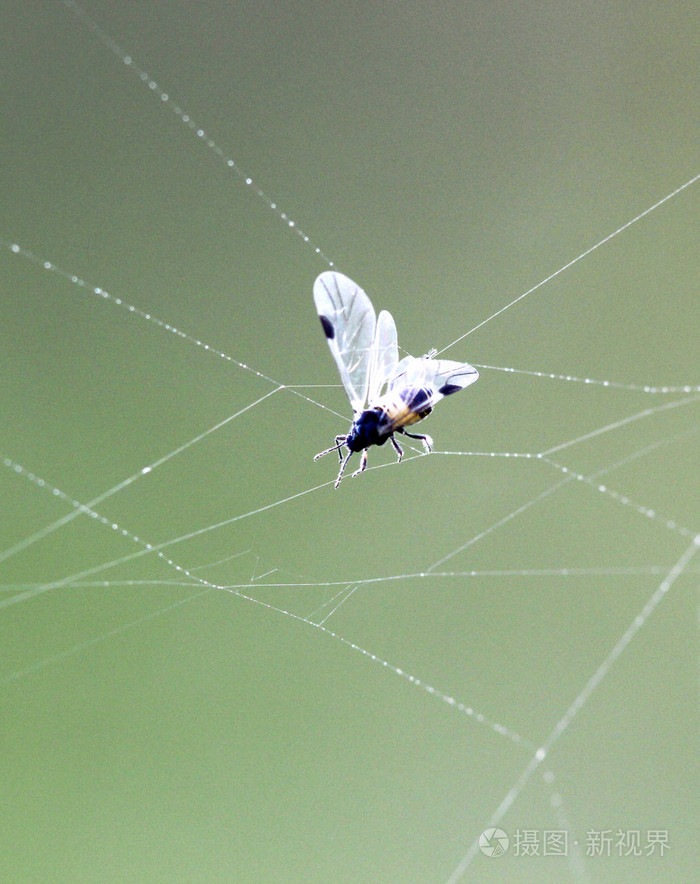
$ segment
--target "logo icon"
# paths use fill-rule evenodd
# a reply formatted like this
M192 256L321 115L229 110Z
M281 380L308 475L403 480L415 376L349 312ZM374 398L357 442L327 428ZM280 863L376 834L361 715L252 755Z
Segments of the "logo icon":
M488 828L479 837L479 846L481 850L486 856L493 857L498 857L503 855L507 852L509 845L509 839L506 833L500 828Z

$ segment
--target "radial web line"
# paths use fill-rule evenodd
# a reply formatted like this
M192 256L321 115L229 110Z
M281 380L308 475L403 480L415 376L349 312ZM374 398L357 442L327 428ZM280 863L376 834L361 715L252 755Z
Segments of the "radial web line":
M39 660L28 666L0 677L0 685L9 684L32 674L45 667L56 663L78 654L98 644L154 619L212 592L214 587L205 587L196 593L171 603L166 606L123 624L97 636L94 636L60 652ZM149 584L157 581L148 581Z
M19 255L33 264L66 280L91 294L95 295L106 302L123 309L131 315L147 321L185 341L202 349L275 386L281 387L302 399L336 416L343 418L339 413L288 385L283 384L260 371L167 322L111 293L102 287L94 285L67 271L51 261L41 258L19 244L0 237L0 244L14 254Z
M543 453L536 455L535 459L547 464L565 473L565 479L551 486L534 498L528 501L432 564L425 571L429 573L476 542L543 500L570 480L579 480L595 486L594 480L664 444L692 435L698 431L692 430L668 439L660 440L628 455L615 463L602 468L587 477L579 473L553 461ZM684 405L700 400L695 397L650 408L586 434L554 449L558 450L602 433L612 431L644 417L649 417L657 413L679 405ZM652 509L634 504L626 497L598 485L597 490L604 491L621 503L632 506L643 515L657 517ZM686 536L692 536L691 532L671 520L665 520L665 526Z
M551 380L557 380L616 389L656 394L685 393L700 392L700 384L665 385L635 384L553 373L549 372L483 364L472 362L471 364L478 369L482 369L535 377Z
M543 286L587 256L642 219L693 184L700 180L700 172L653 204L584 251L528 290L523 293L496 311L465 333L438 351L436 355L440 355L504 312L517 303Z
M224 426L285 387L280 386L247 405L236 412L145 467L88 501L85 507L77 506L69 513L3 551L0 551L0 563L45 537L67 524L83 512L88 512L92 508L110 497L128 487L136 481L149 474L155 469L183 452ZM5 457L5 465L13 468L14 461Z
M130 558L154 552L170 567L187 576L203 587L230 592L239 598L298 621L319 630L357 652L386 668L450 706L515 743L531 749L535 746L514 731L494 721L404 670L335 632L298 614L262 601L239 590L228 590L219 585L205 580L161 553L157 545L152 544L86 506L76 501L77 505L101 524L143 548ZM113 566L115 562L109 562L51 582L0 602L0 609L54 589L63 588L76 581ZM65 500L70 500L69 495L51 486L39 477L26 471L18 464L13 464L14 472L23 475L39 487ZM8 683L19 676L13 674L5 677L4 682Z
M488 827L496 827L516 800L535 771L567 729L571 722L587 701L613 665L646 622L648 618L671 588L677 579L685 570L700 545L700 535L697 535L668 573L641 610L587 682L543 743L534 754L512 788L508 792L488 822ZM474 859L479 849L479 841L477 837L471 844L466 854L447 880L447 884L456 884Z
M255 583L256 588L267 589L341 588L336 594L306 616L310 620L326 607L332 605L342 593L352 587L360 588L394 582L417 581L463 578L510 578L515 577L538 580L544 577L571 578L598 576L613 577L660 576L667 573L669 567L649 564L636 566L572 567L482 569L404 573L357 579L356 580L275 582ZM120 578L111 580L71 580L61 585L68 589L164 586L168 587L191 588L194 584L192 580L160 579L133 579ZM5 592L34 589L45 584L37 582L29 583L16 583L0 584L0 591ZM251 589L251 580L243 583L232 583L210 584L215 588L226 591ZM700 565L686 567L686 574L700 574ZM187 569L191 574L209 565L202 565Z
M455 549L435 562L426 569L427 574L447 561L504 525L544 499L574 478L568 476L552 485L539 494L508 514Z
M64 0L64 4L124 65L159 101L162 106L169 108L182 123L217 157L224 162L227 168L234 172L247 188L255 194L277 218L330 267L335 267L334 262L300 229L295 221L284 211L280 209L276 202L265 193L252 178L248 176L237 162L221 148L219 144L203 129L197 125L190 115L143 69L136 63L132 57L73 0Z
M43 261L30 252L13 243L0 239L0 244L53 274L63 277L73 284L126 310L133 315L146 320L276 386L265 394L241 409L115 485L84 504L66 494L9 458L0 458L0 464L28 480L72 508L67 515L49 524L0 553L0 563L68 524L79 515L87 516L139 547L138 551L48 583L19 585L20 592L10 598L0 601L0 609L29 599L55 588L69 589L92 586L142 585L152 587L159 584L183 587L183 592L192 593L164 607L101 634L93 636L48 657L33 662L23 668L0 677L0 685L9 685L72 656L89 652L100 642L107 641L216 590L228 592L244 601L263 608L261 620L270 612L274 612L272 624L276 623L274 615L279 613L290 620L281 620L282 625L292 626L294 621L315 628L341 644L334 646L338 652L342 645L398 676L410 684L517 745L522 746L526 753L518 764L529 758L522 771L495 810L489 822L489 826L497 826L519 799L535 772L543 773L542 768L557 743L571 726L579 712L583 709L627 648L646 625L650 617L679 579L697 572L695 563L700 557L694 558L700 542L700 535L670 519L659 517L652 509L636 503L625 495L596 482L601 476L668 443L668 439L654 442L595 472L585 476L566 465L553 460L551 456L566 449L663 412L700 401L700 397L692 396L645 410L615 421L538 453L520 452L481 452L437 451L433 453L456 456L477 456L504 457L539 460L551 470L559 470L564 477L443 557L420 573L365 578L354 581L331 581L283 583L270 582L284 573L275 568L266 569L271 562L262 562L256 555L253 573L248 583L222 585L208 581L196 574L205 568L210 568L246 554L248 550L187 569L162 552L169 547L231 525L252 516L256 516L332 485L332 479L249 511L153 545L99 513L95 507L124 489L244 413L252 409L283 389L288 389L309 403L345 419L341 414L302 394L298 389L329 385L282 385L245 364L234 359L155 317L62 270L50 261ZM498 577L514 574L521 577L566 576L579 576L593 574L658 575L653 593L586 681L584 674L561 704L554 707L545 720L541 712L537 718L542 732L537 742L529 741L510 729L488 718L424 681L328 628L325 623L360 589L393 581L405 581L413 579L439 579L443 577L494 576ZM630 506L643 516L661 520L669 528L690 539L691 543L670 569L668 563L662 567L658 565L614 568L567 568L476 571L439 571L435 569L499 529L547 498L572 480L577 480L610 497L624 506ZM155 102L167 108L170 114L164 117L183 125L198 141L222 164L231 171L265 208L264 213L269 222L281 231L283 226L298 236L305 247L315 254L329 267L335 268L334 264L278 205L245 173L240 165L203 129L199 127L185 110L94 21L75 0L63 0L63 4L81 23L76 29L85 26L108 52L100 50L110 67L119 67L127 73L127 80L142 83L135 89L151 91ZM518 296L446 346L435 355L442 354L531 294L545 285L664 204L700 180L700 174L697 174L532 287ZM93 582L81 579L100 573L154 552L167 567L190 582L147 580ZM340 587L339 591L310 613L301 615L254 597L249 593L266 588L300 588L305 587ZM503 367L480 365L479 368L565 381L646 393L700 393L699 385L663 386L639 385ZM448 879L448 884L457 884L479 853L478 837L470 845L466 853ZM570 857L572 875L582 881L587 877L579 853L578 864ZM571 828L565 814L561 811L559 822L562 828L567 830ZM370 471L397 465L386 463L370 466ZM596 654L591 663L591 669L596 666L600 656ZM581 725L580 719L571 734L572 740ZM191 518L183 527L190 527L195 522ZM699 431L692 430L680 435L689 436ZM349 666L360 658L350 656ZM404 464L416 458L410 456L404 460ZM493 795L494 804L501 793ZM503 788L511 781L509 774ZM499 545L503 545L504 537L500 536ZM244 501L243 505L250 505L254 501ZM227 571L226 576L230 578L234 573ZM153 111L154 119L161 112ZM118 60L117 66L109 53ZM611 414L617 414L621 409L615 409ZM268 211L276 217L276 221L271 218ZM605 686L610 689L611 678ZM588 707L595 710L595 702ZM543 742L538 741L549 732ZM210 154L202 152L202 158ZM550 473L545 479L553 479ZM278 564L286 564L283 558ZM566 706L573 695L573 700Z
M94 285L50 260L42 258L29 249L13 241L0 236L0 245L12 253L21 257L37 267L54 274L83 290L135 316L151 323L163 330L268 382L280 386L312 404L344 420L346 416L302 393L301 389L340 388L340 384L315 384L281 383L246 363L240 361L223 351L115 295L100 286ZM700 385L689 384L675 385L630 384L622 382L579 377L548 372L472 363L478 368L537 377L552 380L583 383L587 385L657 394L688 393L700 391ZM534 456L526 454L511 454L503 456Z
M154 552L165 561L170 562L162 551L171 546L213 531L287 503L332 484L330 479L329 481L301 491L258 508L203 527L160 543L110 561L103 566L88 569L77 576L89 576L100 571L101 567L105 569L128 562L150 552ZM488 528L437 561L427 569L427 573L520 514L536 502L547 496L567 482L579 477L577 473L571 472L565 478L501 519ZM651 408L595 431L595 435L604 430L609 431L644 416L644 418L659 411L696 400L692 398ZM56 584L52 583L23 592L11 598L0 601L0 608L25 600L64 584L60 582ZM42 487L51 488L45 482L10 459L5 457L0 463ZM95 517L90 509L55 489L54 495L62 498L76 510L85 512ZM612 468L606 467L589 477L591 481ZM394 462L373 467L377 469L397 466ZM620 495L616 498L619 502L627 504L629 500ZM562 470L562 466L549 460L549 465ZM672 522L667 526L683 531ZM409 457L406 461L416 459ZM643 508L635 507L641 512ZM585 434L587 438L592 434ZM632 455L624 460L631 459Z
M556 452L624 426L667 410L700 402L700 397L691 396L642 410L617 421L615 421L575 438L559 444L543 451L538 454L537 458L544 458Z

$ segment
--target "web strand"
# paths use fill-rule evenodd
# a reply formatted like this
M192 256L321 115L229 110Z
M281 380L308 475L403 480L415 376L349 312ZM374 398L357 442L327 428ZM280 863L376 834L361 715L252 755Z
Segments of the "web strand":
M445 352L525 298L558 276L629 228L633 225L700 180L700 172L650 206L565 264L532 287L493 313L466 332L438 351L436 355L440 355Z
M211 136L192 119L191 115L142 68L119 45L110 35L88 16L84 9L72 0L63 0L64 4L130 72L150 91L163 107L168 108L192 134L232 171L238 178L271 212L330 268L334 268L335 264L310 238L287 213L279 207L241 167Z
M79 509L105 527L112 530L139 546L139 552L130 557L125 557L122 561L149 553L155 553L166 565L209 590L222 590L230 592L242 599L317 629L404 679L479 723L514 742L528 747L532 746L514 731L494 721L401 668L380 657L356 643L325 627L324 623L330 614L321 622L317 623L283 608L270 604L239 590L231 590L203 579L162 553L158 545L152 544L68 495L5 457L3 463L15 473L28 479L31 483ZM28 590L8 599L0 600L0 609L28 600L48 591L68 586L84 578L108 569L120 562L109 562ZM62 653L38 662L32 666L14 672L0 679L0 684L7 684L61 659L86 649L101 641L149 618L145 617L123 627L82 643ZM192 601L203 593L199 593L188 597L185 601ZM169 610L174 606L167 606L163 611ZM339 608L341 601L331 613ZM160 611L149 616L156 616Z
M555 744L565 732L614 664L647 621L650 616L678 579L685 571L700 545L700 535L697 535L686 549L651 596L641 611L634 619L608 654L592 675L545 740L532 757L514 785L508 792L488 822L488 827L495 827L499 825L534 773L549 754ZM447 884L457 884L473 861L479 849L479 842L477 838L471 845L466 854L447 880Z
M541 463L545 470L564 476L514 509L512 498L489 527L479 531L422 571L389 574L349 580L292 579L285 583L282 569L288 562L267 562L248 549L221 557L218 549L207 563L186 567L164 552L177 545L230 527L331 487L332 479L155 544L102 514L96 507L240 416L284 390L345 420L343 416L299 391L324 385L283 384L169 324L43 259L13 242L0 240L0 245L34 265L226 361L273 386L267 393L84 503L7 457L0 461L9 471L70 508L68 513L0 552L0 563L25 550L82 516L132 544L132 552L54 580L0 587L13 594L0 599L0 610L32 599L51 590L126 586L151 588L161 584L189 594L168 605L1 676L0 684L10 686L70 657L90 652L95 646L216 591L227 592L283 624L299 623L317 630L317 635L376 665L449 708L527 752L530 759L488 821L492 827L501 822L604 680L621 655L646 625L653 612L681 577L698 573L695 556L700 540L697 530L600 481L604 475L671 442L691 439L697 429L648 444L593 472L582 473L559 456L580 443L601 440L608 434L660 416L669 416L699 401L697 395L669 402L611 421L542 451L435 451L442 456L513 459L526 471L525 461ZM428 589L440 580L455 581L467 591L468 579L497 581L513 577L533 581L533 590L544 580L592 577L661 578L653 593L563 712L560 705L548 722L555 722L543 742L520 735L519 731L499 723L500 716L485 715L419 677L348 637L339 625L335 632L326 625L332 617L333 626L367 589L424 582ZM670 570L659 553L650 553L647 565L598 567L534 567L477 569L446 570L441 566L503 528L513 530L519 517L547 500L555 500L559 489L577 487L582 498L592 489L642 518L671 532L668 537L682 536L691 542ZM309 253L334 268L334 264L289 216L177 102L72 0L63 3L78 18L164 108L174 114L188 131L219 159L281 224L296 235ZM699 173L444 347L442 354L700 180ZM658 394L698 393L699 385L634 384L514 368L480 365L484 369L624 391ZM172 580L98 580L91 579L148 555L158 557L172 576ZM258 597L262 590L302 590L306 588L325 589L326 600L319 605L300 594L293 600L303 606L304 615ZM229 570L224 581L208 581L201 575L204 569L229 565L235 558L254 555L254 564L249 582L235 582ZM479 852L477 838L448 880L453 883L460 880ZM373 466L369 471L397 467L388 463ZM425 454L405 458L401 469ZM571 873L585 880L581 866ZM398 500L376 502L390 506Z

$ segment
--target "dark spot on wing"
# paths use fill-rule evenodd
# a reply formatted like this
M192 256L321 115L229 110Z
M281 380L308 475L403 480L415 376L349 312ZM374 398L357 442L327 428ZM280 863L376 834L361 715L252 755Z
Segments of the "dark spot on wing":
M451 384L446 384L441 387L438 391L441 395L446 396L450 395L464 388L459 385Z
M429 405L431 397L431 391L426 388L407 387L399 392L400 397L408 407L412 411L416 413L422 413L427 406L429 411Z
M335 339L335 331L332 323L328 317L321 314L319 317L323 330L325 334L328 339Z

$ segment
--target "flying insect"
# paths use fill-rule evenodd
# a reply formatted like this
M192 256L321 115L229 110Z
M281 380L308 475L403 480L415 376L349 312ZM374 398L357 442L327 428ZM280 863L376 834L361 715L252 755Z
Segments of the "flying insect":
M435 359L431 354L418 358L409 355L399 361L396 326L391 314L383 309L377 317L370 299L358 285L338 271L326 271L316 278L313 289L314 301L323 330L354 413L351 428L347 434L335 436L335 445L315 455L314 461L337 450L341 465L334 486L338 488L350 457L361 452L360 466L351 476L356 477L366 469L369 447L390 441L401 461L404 452L393 435L399 433L422 442L427 453L432 449L432 439L426 435L410 433L406 429L428 416L438 401L474 383L479 377L477 370L469 364ZM344 457L341 451L344 446L349 451Z

